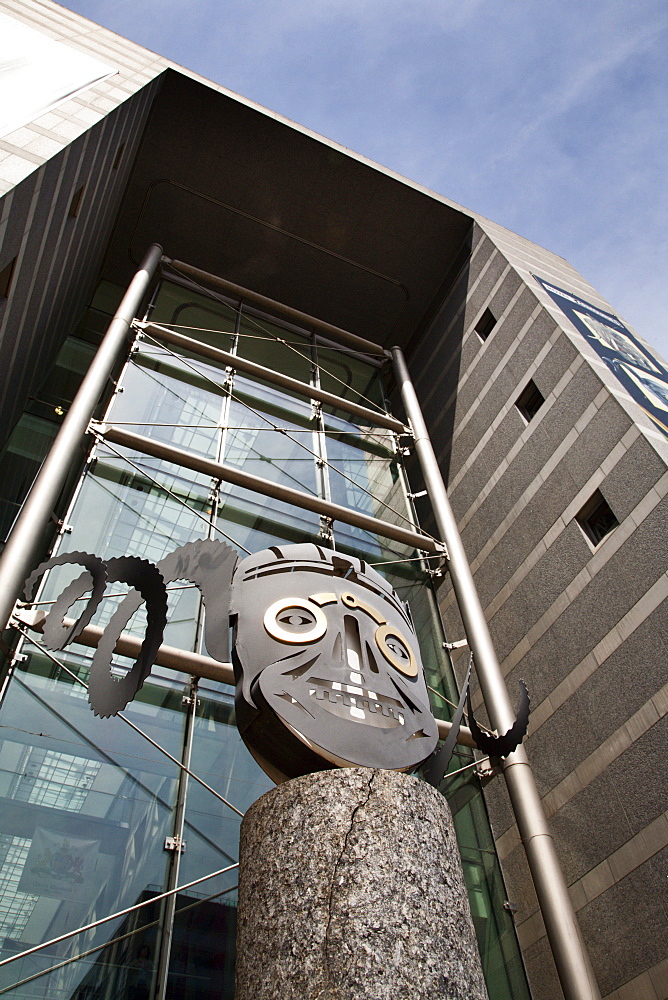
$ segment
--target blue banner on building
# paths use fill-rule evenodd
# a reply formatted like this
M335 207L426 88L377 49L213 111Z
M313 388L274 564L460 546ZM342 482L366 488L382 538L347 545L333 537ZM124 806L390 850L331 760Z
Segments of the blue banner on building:
M537 276L533 275L615 375L628 393L643 409L664 433L668 436L668 370L627 328L615 315L606 312L571 293Z

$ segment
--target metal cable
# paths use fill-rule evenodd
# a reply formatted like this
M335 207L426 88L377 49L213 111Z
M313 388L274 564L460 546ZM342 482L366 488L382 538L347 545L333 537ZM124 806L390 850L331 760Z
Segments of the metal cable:
M183 885L157 895L148 900L143 901L75 929L41 944L32 946L24 951L0 961L0 967L4 966L68 939L77 935L93 929L102 924L126 915L139 909L185 890L210 879L224 874L239 867L239 863L237 862L224 868L208 874Z
M282 344L292 350L301 358L307 361L310 366L325 374L347 388L352 388L346 382L327 370L325 367L313 362L312 358L304 354L284 339L264 328L259 321L247 313L242 313L240 308L239 313L242 317L265 335L265 338ZM223 296L200 284L192 277L187 278L208 296L223 304L228 305ZM383 412L376 402L368 398L361 392L355 390L358 398L370 403L378 412ZM170 263L168 266L177 274L182 273ZM166 326L177 326L178 324L165 323ZM247 336L237 331L236 336ZM220 331L206 331L201 332L222 332ZM193 327L189 329L199 329Z

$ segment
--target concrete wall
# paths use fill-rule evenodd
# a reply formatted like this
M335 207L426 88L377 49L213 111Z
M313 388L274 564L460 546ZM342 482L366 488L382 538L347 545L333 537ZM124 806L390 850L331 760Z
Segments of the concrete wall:
M4 393L0 403L0 447L4 442L24 408L28 396L34 393L62 342L79 319L97 280L111 230L159 80L147 86L32 172L0 200L0 271L15 259L15 270L7 298L0 298L0 370L13 392ZM77 217L68 215L74 196L83 187L83 192Z
M665 531L668 512L668 440L655 429L530 276L530 269L610 311L610 307L566 262L490 224L475 225L471 257L410 363L447 479L452 503L512 697L518 697L517 678L525 678L533 701L528 750L604 997L616 1000L664 1000L668 994L665 870L668 841L666 738L668 615ZM488 786L488 803L531 982L536 1000L553 1000L561 994L524 857L501 777ZM595 490L600 488L620 525L595 547L574 518ZM447 580L441 587L440 602L449 639L459 639L464 632ZM546 400L528 424L514 404L531 377ZM486 307L498 322L485 342L474 329Z

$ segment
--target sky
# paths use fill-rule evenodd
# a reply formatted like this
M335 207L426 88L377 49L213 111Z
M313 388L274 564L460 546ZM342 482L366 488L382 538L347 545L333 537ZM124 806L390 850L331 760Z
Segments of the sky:
M568 259L611 303L616 312L668 358L668 3L660 0L67 0L64 6L491 219Z

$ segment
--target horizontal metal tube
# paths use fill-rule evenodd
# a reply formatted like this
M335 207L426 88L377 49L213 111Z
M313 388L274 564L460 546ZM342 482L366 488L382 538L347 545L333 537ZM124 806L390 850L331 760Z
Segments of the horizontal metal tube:
M432 554L443 554L445 550L441 543L417 531L401 527L365 514L245 472L227 465L205 458L110 424L91 422L91 428L105 440L207 475L216 480L221 480L322 515L336 521L346 523Z
M205 357L298 393L307 398L327 404L359 417L370 424L388 429L400 434L407 433L409 429L399 420L389 415L378 412L296 379L215 347L165 328L156 323L136 323L138 328L161 340L200 356Z
M247 302L276 315L284 317L298 325L318 331L333 339L364 353L385 356L386 352L382 346L263 295L181 261L164 258L166 262L183 275L220 291L234 298Z
M234 686L235 683L232 664L218 661L212 658L193 652L189 652L163 643L159 648L155 661L157 665L186 673L199 678L203 678ZM114 651L119 655L135 658L139 655L142 644L142 639L123 632L117 642ZM102 627L89 625L81 633L76 642L96 649L104 632ZM66 625L74 624L74 620L62 619Z
M234 686L235 682L232 664L219 661L209 657L164 644L159 647L155 660L157 665L189 674L196 677L208 679ZM113 651L118 654L133 658L138 656L142 643L141 638L122 632ZM36 612L25 610L14 615L24 625L41 634L46 614L42 609ZM96 649L104 631L100 626L88 625L76 639L76 643ZM475 746L470 729L460 725L457 744L469 747ZM436 718L440 739L445 740L450 732L452 723ZM74 619L64 617L63 624L69 628L74 624Z

